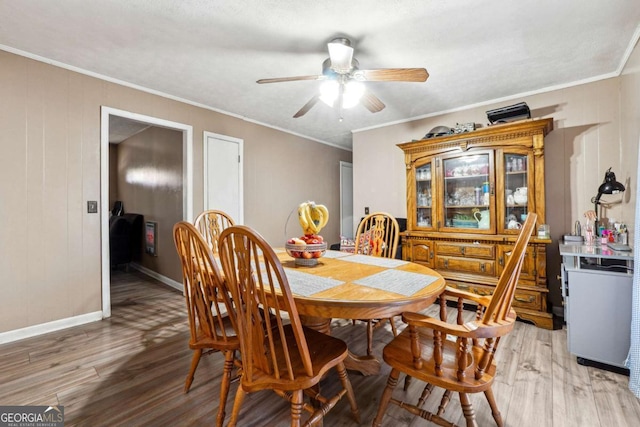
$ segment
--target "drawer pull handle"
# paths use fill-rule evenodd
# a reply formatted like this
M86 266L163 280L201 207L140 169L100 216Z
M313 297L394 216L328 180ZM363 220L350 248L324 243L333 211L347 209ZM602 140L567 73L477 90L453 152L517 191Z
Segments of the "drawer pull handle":
M481 270L484 274L485 270L485 264L483 264L485 263L481 264Z
M492 292L481 290L477 290L474 292L481 296L489 296L493 293Z
M527 298L520 297L516 296L515 299L517 301L523 303L532 303L535 301L535 297L534 296L530 296Z
M444 265L445 269L448 269L448 260L445 259L444 261Z
M459 285L456 285L457 288L461 290L469 290L469 286L467 285L457 284Z
M464 247L460 247L460 251L462 255L463 254L464 256L465 252L465 248Z

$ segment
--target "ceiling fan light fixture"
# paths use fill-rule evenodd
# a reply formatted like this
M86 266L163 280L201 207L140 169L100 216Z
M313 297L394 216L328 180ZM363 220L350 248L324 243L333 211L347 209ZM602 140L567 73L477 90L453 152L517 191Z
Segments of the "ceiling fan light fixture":
M364 83L357 81L350 81L345 84L345 89L343 95L343 101L342 106L346 109L351 108L358 104L365 91Z
M365 91L365 87L363 83L358 81L349 81L343 84L342 103L341 108L346 109L351 108L358 104ZM323 82L320 86L320 99L326 104L331 107L335 106L336 101L339 97L340 93L340 85L342 84L335 80L330 80Z
M335 102L338 97L339 87L339 83L335 80L327 80L320 85L320 99L326 104L332 108Z
M352 69L353 49L349 40L345 38L337 38L329 42L328 45L329 54L331 62L331 67L336 73L343 74L347 73Z

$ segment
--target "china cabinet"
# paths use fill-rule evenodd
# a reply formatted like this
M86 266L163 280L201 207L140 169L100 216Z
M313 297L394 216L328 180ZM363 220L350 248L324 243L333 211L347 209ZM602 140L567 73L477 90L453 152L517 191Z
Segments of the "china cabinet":
M403 258L434 268L446 278L449 285L483 295L491 294L526 216L530 212L538 213L538 225L545 223L544 152L544 137L553 129L553 119L538 119L491 126L474 131L399 144L405 155L407 187L407 230L403 235ZM549 330L553 327L552 315L547 310L546 247L552 240L540 238L534 233L528 248L513 304L519 316Z

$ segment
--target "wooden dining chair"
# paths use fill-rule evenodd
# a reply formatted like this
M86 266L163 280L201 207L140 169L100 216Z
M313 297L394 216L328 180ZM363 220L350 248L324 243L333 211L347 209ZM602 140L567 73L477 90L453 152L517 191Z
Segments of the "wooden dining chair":
M397 251L399 236L399 226L396 219L390 214L383 212L375 212L364 217L358 227L355 240L355 253L360 254L394 259ZM372 355L373 337L373 330L383 325L385 321L389 321L394 336L397 336L397 331L394 319L376 319L372 320L366 320L367 324L367 354Z
M490 406L494 420L498 426L504 425L491 387L497 370L495 356L500 339L513 329L517 314L511 307L527 246L536 222L537 214L529 213L496 286L492 296L482 296L447 287L440 297L440 319L409 312L403 314L403 319L409 326L383 349L383 358L392 369L381 398L377 414L372 424L375 427L380 427L390 401L413 414L442 426L454 425L442 417L452 392L458 392L467 426L477 426L474 411L467 394L483 392ZM426 386L415 405L392 398L392 394L401 372L425 382ZM423 410L422 406L434 387L446 389L436 414ZM465 323L463 316L463 302L470 302L477 305L475 320ZM458 303L455 323L447 323L447 299L453 299Z
M196 218L194 222L195 227L199 230L211 248L214 254L218 254L218 242L221 232L228 227L235 225L235 223L231 216L224 212L219 210L206 210L199 214Z
M348 353L346 344L341 340L302 326L288 282L282 266L274 251L258 233L245 226L234 226L223 231L220 238L220 255L227 286L232 295L234 307L233 314L240 340L243 363L240 380L229 425L236 426L245 394L270 389L291 403L291 426L300 426L302 410L312 413L304 425L315 425L346 394L354 417L359 423L359 413L354 394L343 362ZM333 397L324 397L319 392L319 381L335 366L342 387ZM314 400L312 404L302 398L305 394Z
M186 221L176 223L173 229L174 241L182 266L183 280L190 332L189 347L194 351L189 372L185 381L184 392L188 392L193 381L195 372L203 352L222 352L225 358L220 389L220 399L216 425L222 427L225 416L225 409L233 367L240 364L235 357L235 352L241 347L233 323L234 319L226 315L232 307L229 295L221 286L221 277L219 268L207 243L194 226Z

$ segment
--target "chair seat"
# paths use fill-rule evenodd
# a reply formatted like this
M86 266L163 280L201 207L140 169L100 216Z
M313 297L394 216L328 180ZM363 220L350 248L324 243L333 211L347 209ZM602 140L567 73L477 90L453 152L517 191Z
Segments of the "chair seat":
M319 382L328 370L334 367L346 358L348 354L347 346L344 341L308 328L302 327L304 333L311 358L313 371L313 376L306 375L299 351L290 351L291 364L296 377L295 383L291 381L287 375L285 366L280 366L282 380L278 381L271 375L267 375L256 369L253 373L253 377L250 384L243 381L242 386L247 392L251 392L266 389L275 389L285 391L311 388ZM284 329L289 351L297 348L293 331L291 325L285 325ZM275 345L277 361L284 365L285 356L282 350L282 345Z
M219 308L221 315L226 339L223 339L221 334L216 338L207 334L202 331L196 331L196 336L189 339L189 347L192 349L200 349L213 348L219 351L238 350L240 347L240 342L237 336L230 319L226 314L226 308L223 316L224 304L218 304L222 307ZM217 317L213 317L211 321L215 324L217 321ZM216 330L221 331L216 326Z
M219 351L227 351L238 350L240 347L239 341L237 337L229 337L226 343L222 341L210 338L203 335L197 337L195 341L191 340L189 342L189 347L194 350L197 349L214 348Z
M464 381L459 381L457 377L458 367L456 359L456 352L458 348L456 341L443 339L443 362L441 366L442 374L437 376L433 356L433 331L428 328L417 328L419 332L419 342L423 363L421 368L416 368L412 358L409 328L406 328L383 349L383 360L392 367L404 372L410 376L439 387L458 392L472 393L484 391L490 387L493 381L496 369L495 359L480 378L476 379L474 373L475 365L482 353L482 348L478 346L472 346L469 360L467 362Z

